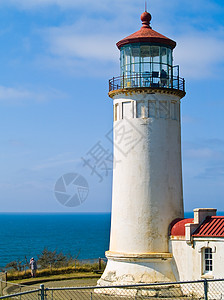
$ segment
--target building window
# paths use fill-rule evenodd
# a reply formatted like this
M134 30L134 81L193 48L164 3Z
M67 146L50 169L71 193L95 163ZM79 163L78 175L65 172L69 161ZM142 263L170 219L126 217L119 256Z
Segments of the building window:
M204 273L211 273L213 270L213 265L212 250L211 248L205 248L204 251Z

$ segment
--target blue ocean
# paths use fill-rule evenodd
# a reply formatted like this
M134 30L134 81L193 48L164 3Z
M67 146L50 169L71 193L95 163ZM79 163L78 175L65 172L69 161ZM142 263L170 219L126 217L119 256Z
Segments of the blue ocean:
M70 254L74 257L78 257L78 259L92 259L101 257L105 257L105 251L108 250L109 245L110 223L110 214L24 214L20 214L7 213L3 214L0 214L1 223L0 238L0 268L2 268L8 263L12 261L23 261L27 256L28 262L31 257L36 258L46 246L50 250L54 250L61 251L65 254Z
M0 240L0 268L4 268L6 264L12 261L24 261L26 256L28 260L32 257L36 258L46 246L50 250L54 250L61 251L65 254L70 254L78 259L94 259L105 257L105 253L109 248L110 222L111 215L109 213L101 214L29 214L2 213L0 216L1 221ZM193 213L184 213L187 218L193 217ZM219 214L224 215L220 211Z

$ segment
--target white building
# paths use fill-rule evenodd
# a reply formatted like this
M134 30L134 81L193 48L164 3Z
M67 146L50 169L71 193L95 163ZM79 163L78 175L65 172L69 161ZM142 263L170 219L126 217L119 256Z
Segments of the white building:
M118 42L117 46L120 51L120 76L110 80L110 89L109 96L113 99L114 113L114 156L117 160L114 164L110 248L106 253L108 260L106 268L98 284L102 285L136 283L144 283L181 280L200 279L204 276L220 276L219 266L220 262L222 237L207 236L201 237L202 223L206 217L216 214L214 209L200 210L195 211L195 220L184 220L182 181L180 100L185 96L185 80L179 76L179 66L173 66L173 51L176 45L174 41L153 30L150 25L151 16L147 11L141 15L142 25L140 30Z
M181 281L207 279L218 279L224 277L224 216L216 216L216 209L200 208L202 209L194 209L194 219L178 219L173 221L170 227L170 251L173 255L173 269L175 274L176 280Z

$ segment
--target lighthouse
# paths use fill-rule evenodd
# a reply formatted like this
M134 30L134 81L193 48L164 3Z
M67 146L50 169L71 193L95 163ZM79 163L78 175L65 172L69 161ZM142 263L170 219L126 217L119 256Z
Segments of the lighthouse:
M120 76L112 78L109 82L109 97L113 99L114 117L113 139L114 145L114 158L111 227L109 251L105 252L108 260L106 268L98 284L102 285L175 281L177 277L175 265L172 252L169 248L169 227L172 221L178 218L183 218L182 164L181 159L181 134L180 101L185 95L185 80L179 76L179 66L173 66L173 51L176 46L176 42L153 30L150 25L151 19L150 13L144 12L141 16L142 25L141 29L118 42L117 46L120 51Z

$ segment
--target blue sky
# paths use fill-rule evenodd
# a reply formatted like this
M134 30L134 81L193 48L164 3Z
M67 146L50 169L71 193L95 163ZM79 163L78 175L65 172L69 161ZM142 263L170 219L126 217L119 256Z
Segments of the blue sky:
M0 129L0 161L1 165L0 184L1 212L65 212L110 211L111 203L111 172L100 182L96 175L91 175L91 170L83 165L81 157L85 157L90 149L99 141L104 148L111 152L112 146L105 136L112 126L112 101L107 95L109 78L119 75L119 52L115 45L120 39L138 30L141 26L140 15L144 9L144 1L124 0L81 0L0 0ZM223 212L224 186L224 117L223 75L224 71L224 5L222 0L218 1L200 0L195 1L179 0L151 0L149 10L152 15L152 28L178 42L174 53L175 63L180 65L182 76L186 78L187 95L182 101L182 140L184 195L185 209L189 211L196 207L216 207ZM62 205L55 198L54 187L57 180L65 173L79 173L85 177L89 185L89 195L85 202L77 207L69 208Z

